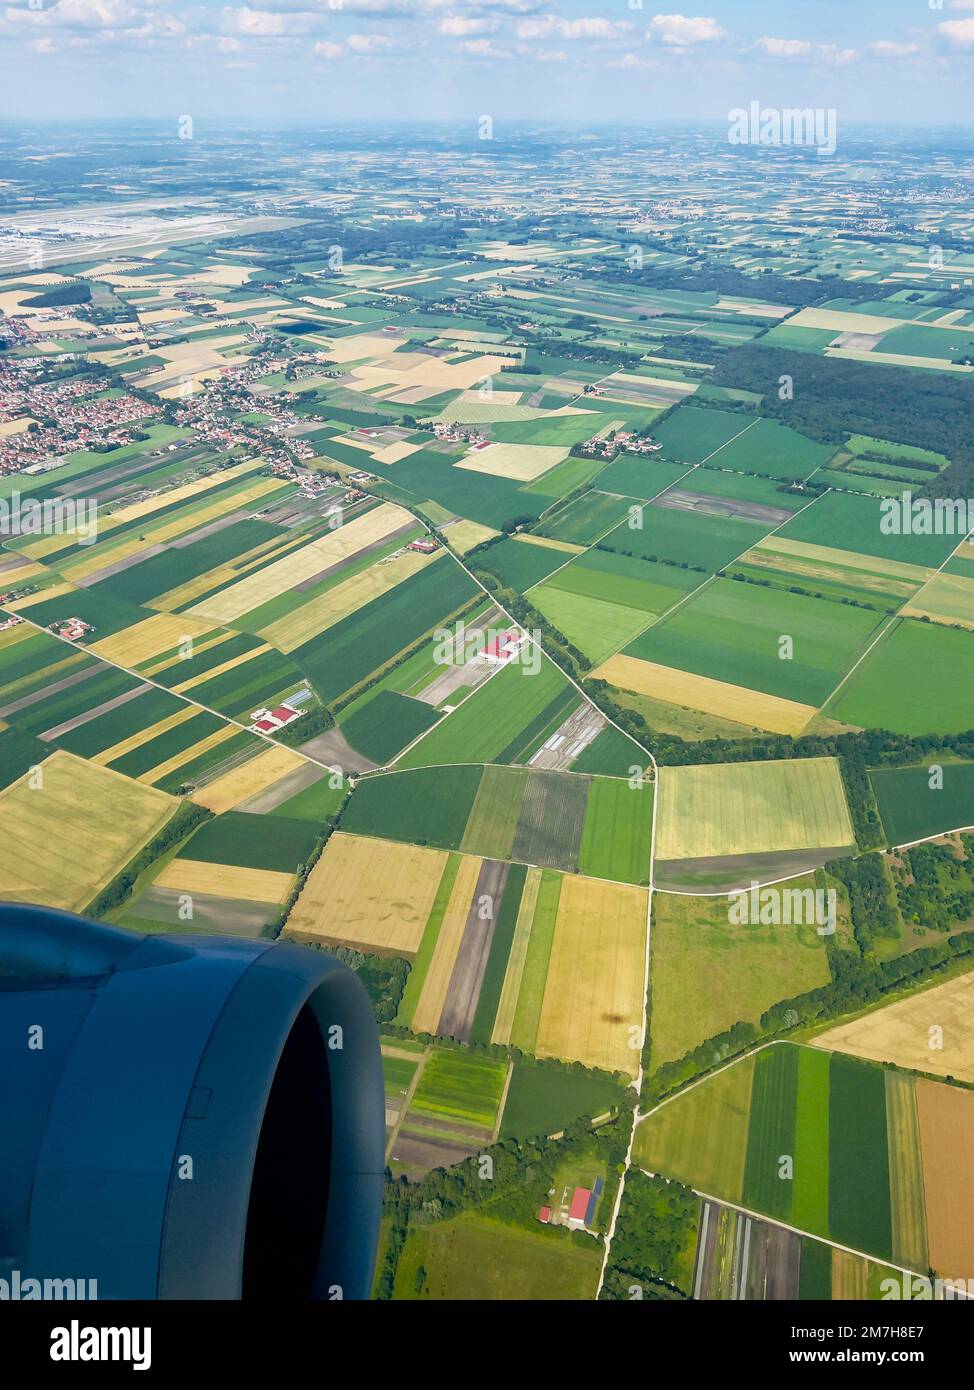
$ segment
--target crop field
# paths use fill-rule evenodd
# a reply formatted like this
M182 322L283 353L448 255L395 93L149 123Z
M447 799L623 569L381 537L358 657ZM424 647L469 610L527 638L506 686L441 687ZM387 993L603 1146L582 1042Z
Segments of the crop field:
M7 849L2 876L2 896L7 900L47 905L79 913L165 824L179 805L174 799L59 749L41 763L38 772L30 772L0 791L0 824Z
M240 766L232 768L194 791L192 800L217 814L231 810L272 787L292 773L307 766L300 755L284 747L265 747ZM229 726L212 736L212 740L227 743L237 732ZM140 780L158 782L161 778L161 770L155 767ZM184 771L184 756L181 752L172 761L172 770ZM204 745L198 744L195 750L198 755Z
M655 439L662 444L665 458L688 464L698 464L719 454L733 440L755 425L755 421L745 416L713 409L704 410L690 405L683 405L663 422L655 432Z
M715 573L757 545L771 529L770 525L737 517L721 517L683 511L653 503L643 507L633 518L638 524L623 521L602 540L602 547L615 552L687 567L700 573L700 584L706 575Z
M510 858L529 775L527 771L487 765L483 770L483 774L463 832L462 848L470 852L478 852L492 858L501 859ZM431 773L412 774L421 782L429 779Z
M678 1059L740 1021L757 1023L762 1013L774 1004L828 984L830 975L824 941L813 925L805 926L731 922L727 898L660 893L654 897L651 942L651 1067ZM807 875L786 886L799 891L820 886L816 875Z
M813 707L694 674L618 652L598 667L593 676L627 691L652 697L671 705L694 710L739 724L744 728L796 735L803 731L817 712Z
M914 566L935 568L943 563L955 548L960 537L940 534L925 535L916 530L906 534L896 534L883 525L882 505L879 499L826 493L782 528L782 539L856 552Z
M777 1043L729 1067L652 1112L638 1127L635 1154L642 1167L687 1181L703 1191L878 1258L925 1272L930 1267L947 1278L967 1277L974 1261L974 1233L970 1221L970 1178L962 1157L964 1137L974 1122L974 1099L970 1092L884 1068L839 1053L825 1054L811 1048ZM702 1147L715 1125L722 1126L724 1145L720 1153Z
M524 863L551 868L576 869L589 791L588 780L569 773L531 772L525 789L520 814L511 849L512 858Z
M974 975L967 973L869 1012L849 1022L830 1028L816 1036L815 1045L877 1062L974 1083L974 1046L968 1022L974 999Z
M847 724L864 728L886 728L904 734L944 734L966 731L972 723L969 693L974 681L974 634L904 619L893 624L860 665L825 706L824 713Z
M573 552L504 538L476 555L477 565L495 575L503 584L520 592L524 592L563 565Z
M617 1106L623 1093L619 1084L595 1075L538 1065L528 1061L518 1061L514 1065L503 1114L500 1136L520 1138L559 1132L579 1116L597 1118Z
M416 954L430 916L446 860L443 852L344 834L334 834L306 880L305 886L288 920L287 935L299 939L333 941L409 955Z
M263 869L223 865L208 861L197 861L181 857L170 861L154 881L156 886L191 895L206 894L271 904L283 902L294 884L294 874Z
M745 583L717 580L629 645L624 654L816 708L825 702L843 673L852 665L878 626L879 615L864 610Z
M308 860L320 828L314 821L290 817L267 817L244 813L229 812L204 823L180 851L180 856L197 861L293 874Z
M476 765L460 765L391 773L363 779L356 788L343 819L343 828L357 834L426 843L448 849L459 849L481 782L483 768Z
M415 1112L432 1117L451 1117L493 1130L507 1079L508 1067L507 1061L499 1061L436 1046L427 1059L410 1107L410 1114Z
M322 699L328 702L353 689L418 639L464 607L478 593L474 583L451 557L442 557L330 627L324 639L314 638L292 651L292 657L305 672Z
M430 705L388 689L379 692L342 722L342 732L352 747L377 764L385 764L437 722L440 716Z
M404 756L400 764L404 769L464 761L512 763L525 760L538 745L553 718L560 712L567 714L567 699L570 689L557 667L545 658L537 671L517 660L510 662L468 697L445 719Z
M743 1187L755 1059L752 1055L720 1071L706 1081L658 1108L636 1127L632 1160L645 1170L682 1180L701 1192L739 1203Z
M894 845L906 845L943 832L974 827L974 764L950 761L935 764L942 769L942 780L932 772L932 761L924 766L876 769L870 772L870 780L888 840Z
M649 861L653 819L653 787L645 781L633 787L628 781L599 778L592 781L588 798L578 860L579 871L585 875L647 885L649 878Z
M745 855L777 851L850 847L855 841L837 761L828 757L793 761L664 768L660 773L657 859L664 860Z
M635 887L567 876L562 882L535 1045L536 1054L580 1061L585 1065L635 1075L641 1046L646 935L647 894Z
M469 1212L451 1220L412 1229L399 1263L394 1297L407 1299L492 1300L591 1300L596 1293L601 1265L601 1252L593 1241L591 1249L582 1248L549 1232L508 1225ZM418 1269L425 1271L421 1292L417 1292Z
M537 525L537 532L552 539L583 545L589 545L607 533L623 519L636 504L630 499L592 489L563 506L552 508Z
M576 593L562 587L556 582L559 577L532 590L530 594L531 602L556 629L563 634L594 664L603 660L631 640L651 619L651 614L590 596Z

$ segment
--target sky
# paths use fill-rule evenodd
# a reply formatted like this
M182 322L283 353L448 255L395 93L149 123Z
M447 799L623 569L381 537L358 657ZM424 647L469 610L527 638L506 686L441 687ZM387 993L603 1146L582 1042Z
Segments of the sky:
M319 120L354 123L372 119L471 121L490 114L498 131L522 120L556 119L586 125L606 121L650 125L667 120L725 121L730 110L757 100L766 105L834 108L846 123L969 124L974 118L974 0L701 0L700 9L671 10L646 0L228 0L0 0L1 113L8 119L105 118Z

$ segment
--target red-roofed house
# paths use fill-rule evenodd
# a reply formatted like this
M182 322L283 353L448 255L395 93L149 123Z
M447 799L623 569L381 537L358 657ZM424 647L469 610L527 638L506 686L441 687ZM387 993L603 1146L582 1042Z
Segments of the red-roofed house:
M537 1219L544 1224L549 1224L551 1217L551 1207L546 1205L541 1207L538 1213Z
M569 1210L567 1225L573 1229L582 1229L585 1225L585 1220L591 1195L591 1190L577 1187L573 1195Z
M277 730L280 726L276 723L266 719L262 719L255 722L253 727L260 732L268 734Z
M296 716L298 712L289 705L284 704L271 711L271 717L283 724L288 722Z

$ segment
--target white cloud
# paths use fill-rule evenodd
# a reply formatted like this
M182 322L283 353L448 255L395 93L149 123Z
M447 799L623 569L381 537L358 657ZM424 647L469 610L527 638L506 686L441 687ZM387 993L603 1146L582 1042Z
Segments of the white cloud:
M276 38L308 34L321 25L317 16L305 12L279 13L243 6L238 8L225 7L222 13L221 26L223 32L254 38Z
M857 56L856 50L849 48L841 49L835 44L815 44L808 40L800 39L792 39L764 36L757 40L756 47L761 49L770 57L787 61L803 59L841 67L853 62Z
M918 43L907 43L885 40L880 40L868 44L869 51L875 56L883 58L893 58L913 55L920 51Z
M634 53L630 51L618 58L611 59L606 66L610 68L620 70L639 70L653 67L656 65L648 60L640 58Z
M372 54L385 51L393 47L392 41L389 37L382 34L353 34L348 39L348 46L353 52L361 54Z
M757 42L758 46L771 56L789 58L806 56L810 54L813 46L810 41L769 37L760 37Z
M629 21L612 21L602 17L580 17L571 21L552 15L546 15L540 18L523 20L518 23L517 36L522 39L531 39L553 37L564 39L613 39L628 33L633 27Z
M315 56L331 59L336 59L342 55L344 51L341 45L330 41L323 41L317 41L314 45L313 52Z
M937 26L939 33L943 35L951 47L962 49L974 48L974 18L969 19L943 21Z
M688 17L678 14L657 14L651 20L648 31L649 37L669 46L680 47L701 43L720 41L726 37L726 31L720 26L715 18L705 17Z
M440 34L452 37L464 37L489 33L495 31L498 25L498 20L483 17L477 18L466 18L462 16L449 16L440 20L438 30Z

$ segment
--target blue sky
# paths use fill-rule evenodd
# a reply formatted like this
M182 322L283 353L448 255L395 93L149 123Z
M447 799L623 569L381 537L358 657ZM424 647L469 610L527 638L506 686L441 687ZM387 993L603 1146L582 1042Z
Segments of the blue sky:
M506 123L549 117L586 124L606 120L642 123L691 118L724 121L730 109L757 99L766 104L835 107L844 122L968 123L974 86L974 0L726 0L702 0L698 7L651 0L249 0L0 0L0 56L5 74L0 109L7 118L126 116L336 120L352 122L369 118L471 121L490 113L499 134Z

